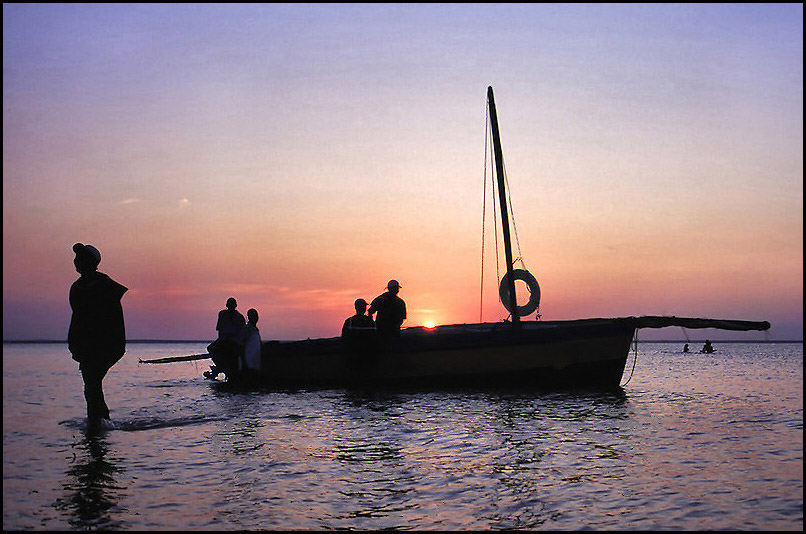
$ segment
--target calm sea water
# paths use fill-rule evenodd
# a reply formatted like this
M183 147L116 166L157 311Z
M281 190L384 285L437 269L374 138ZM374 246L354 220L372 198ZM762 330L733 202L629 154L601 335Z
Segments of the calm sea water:
M715 355L681 354L681 344L640 343L633 376L620 394L465 391L358 393L345 390L229 393L201 378L207 362L139 365L141 359L205 352L205 344L130 344L127 354L105 379L106 398L119 429L87 438L81 378L64 344L3 344L3 529L236 530L241 529L685 529L802 530L803 524L803 344L717 344ZM623 381L634 367L631 354Z

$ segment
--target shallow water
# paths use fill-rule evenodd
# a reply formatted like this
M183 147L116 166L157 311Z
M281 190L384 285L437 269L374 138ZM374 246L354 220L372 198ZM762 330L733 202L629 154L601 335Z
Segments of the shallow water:
M204 352L205 344L130 344L127 355L105 379L105 392L117 429L89 438L83 431L85 410L80 375L64 344L3 344L3 529L227 529L573 529L801 530L803 525L803 344L718 344L715 355L682 354L679 344L647 343L639 345L633 376L620 393L544 393L498 390L362 393L339 390L282 392L229 392L200 377L208 362L139 365L137 360ZM626 383L633 366L632 354L623 379Z

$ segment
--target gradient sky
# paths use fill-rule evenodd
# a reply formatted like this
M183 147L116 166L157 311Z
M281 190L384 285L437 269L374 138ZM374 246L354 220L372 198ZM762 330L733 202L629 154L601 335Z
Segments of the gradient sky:
M263 340L336 336L356 297L370 299L381 293L390 277L400 281L409 312L405 326L503 320L507 315L498 301L490 200L487 204L484 305L479 309L487 85L494 87L518 239L524 263L541 283L543 319L656 315L770 320L769 339L803 339L803 4L737 5L394 4L144 5L3 4L3 339L65 339L70 316L67 292L76 276L71 247L76 241L95 245L104 257L99 268L131 289L123 300L129 338L214 339L216 314L233 295L242 311L257 308ZM680 329L641 332L641 338L684 338ZM722 338L765 339L759 334L721 334Z

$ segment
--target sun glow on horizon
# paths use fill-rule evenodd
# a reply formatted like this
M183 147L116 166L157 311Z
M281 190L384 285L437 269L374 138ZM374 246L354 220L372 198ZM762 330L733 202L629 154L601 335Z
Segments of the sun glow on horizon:
M433 321L427 321L422 325L427 329L432 329L436 327L437 326L435 322Z

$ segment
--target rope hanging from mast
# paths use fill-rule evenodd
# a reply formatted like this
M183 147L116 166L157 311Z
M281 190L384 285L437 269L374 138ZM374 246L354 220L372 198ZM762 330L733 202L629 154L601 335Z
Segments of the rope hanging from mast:
M506 186L506 200L509 207L509 216L516 242L517 256L512 261L512 271L507 271L504 276L498 279L499 298L504 307L511 314L523 317L530 315L538 309L541 295L540 288L535 278L527 269L521 251L512 202L512 197L505 165L502 160L503 179ZM525 284L528 290L529 296L528 302L522 306L515 303L515 308L511 310L509 287L510 273L513 280L519 280ZM522 269L514 269L515 262L520 262Z
M481 248L481 255L480 296L479 323L483 322L483 299L484 277L485 235L486 209L486 199L487 195L486 191L487 177L487 149L488 133L489 129L488 124L488 112L485 115L485 137L483 183L482 221Z
M491 127L489 119L489 106L487 106L485 117L485 141L484 164L482 230L481 263L480 315L479 322L483 322L483 297L484 275L485 240L486 234L486 206L487 194L486 190L487 182L487 163L488 147L491 151L492 147L488 144L491 134ZM498 215L496 205L496 197L495 176L491 169L490 177L491 187L491 203L493 211L494 237L495 243L496 279L497 288L501 282L499 259L498 224Z
M512 223L513 232L515 237L517 253L517 258L513 259L513 264L519 261L525 271L527 269L522 255L514 212L512 201L512 197L505 166L504 163L504 179L506 184L507 196L509 207L510 218Z

